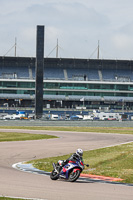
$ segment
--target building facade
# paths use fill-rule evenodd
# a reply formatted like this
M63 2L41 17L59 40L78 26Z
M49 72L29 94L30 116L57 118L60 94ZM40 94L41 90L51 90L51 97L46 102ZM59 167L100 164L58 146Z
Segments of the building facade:
M97 109L107 107L111 109L120 109L133 110L133 61L127 60L112 60L90 59L76 59L54 58L44 58L43 90L43 108L68 108L85 107L89 109ZM18 106L23 107L34 107L35 101L35 79L36 75L35 62L35 58L4 57L0 57L0 106L8 105L10 107L14 107Z

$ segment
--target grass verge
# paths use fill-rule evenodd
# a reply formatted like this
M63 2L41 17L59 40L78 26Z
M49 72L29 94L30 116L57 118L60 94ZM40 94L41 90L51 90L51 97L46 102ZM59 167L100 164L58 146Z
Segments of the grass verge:
M86 169L82 172L86 174L91 174L107 176L124 179L125 180L121 182L128 183L133 183L133 143L128 143L130 144L127 144L111 147L94 150L84 152L84 162L90 164L90 168L84 168ZM41 170L48 171L52 171L52 162L56 162L60 159L65 159L69 157L71 155L66 155L62 156L56 157L41 159L37 160L33 160L27 163L32 163L35 167Z
M33 134L25 133L9 132L0 132L0 142L11 141L18 141L33 140L37 140L46 139L57 138L56 136L40 134Z
M31 127L29 126L27 127L23 126L19 127L15 126L0 126L0 129L19 129L36 130L43 130L60 131L66 131L83 132L89 132L106 133L110 133L127 134L133 134L133 127L41 127L43 126L37 127L39 126L35 127Z
M0 197L0 200L26 200L26 199L16 198L4 197ZM28 200L29 199L27 199L27 200Z
M0 197L0 200L30 200L28 199L22 198L24 199L20 198L16 198L4 197ZM32 199L31 198L31 200L32 200Z

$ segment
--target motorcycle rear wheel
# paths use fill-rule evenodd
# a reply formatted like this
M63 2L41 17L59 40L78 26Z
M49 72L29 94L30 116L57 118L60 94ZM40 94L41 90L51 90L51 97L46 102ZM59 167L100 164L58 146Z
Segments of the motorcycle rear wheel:
M51 172L50 177L52 180L56 180L60 177L59 176L55 170L55 169Z
M70 182L74 182L75 181L79 178L80 174L80 171L78 170L74 172L74 169L69 175L68 181Z

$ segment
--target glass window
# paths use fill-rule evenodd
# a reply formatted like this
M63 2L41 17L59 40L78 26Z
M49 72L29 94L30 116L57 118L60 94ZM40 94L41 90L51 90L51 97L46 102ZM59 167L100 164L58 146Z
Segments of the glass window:
M116 85L116 89L119 90L128 90L128 85Z

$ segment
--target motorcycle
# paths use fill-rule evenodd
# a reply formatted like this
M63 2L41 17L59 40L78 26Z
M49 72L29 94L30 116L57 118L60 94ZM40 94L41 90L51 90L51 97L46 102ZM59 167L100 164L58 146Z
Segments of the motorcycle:
M56 163L58 164L53 163L53 168L54 168L50 175L50 177L52 180L56 180L60 178L61 179L65 179L70 182L74 182L75 181L79 178L80 174L83 170L84 169L84 165L86 165L88 168L89 166L88 164L84 164L81 160L73 161L69 161L65 166L61 167L62 166L62 162L64 161L60 160Z

